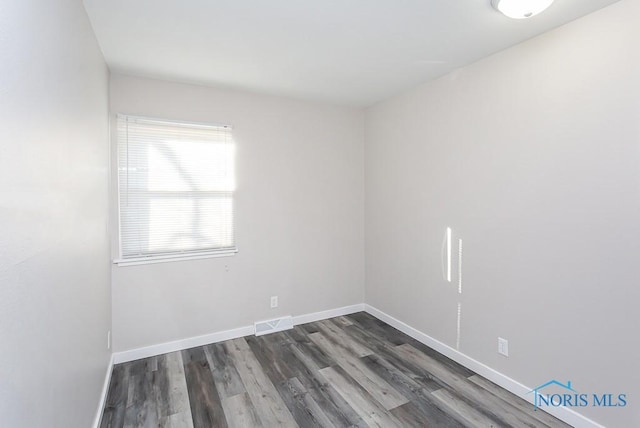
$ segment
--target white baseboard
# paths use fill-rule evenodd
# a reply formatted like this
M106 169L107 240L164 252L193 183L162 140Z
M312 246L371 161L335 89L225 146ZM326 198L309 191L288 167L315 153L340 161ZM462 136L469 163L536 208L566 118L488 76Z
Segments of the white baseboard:
M249 335L254 334L254 326L251 325L224 331L183 339L125 351L114 353L114 362L117 364L177 351L179 351L195 347L237 338Z
M356 304L352 305L313 313L296 316L293 317L293 322L294 326L297 325L313 322L331 318L341 316L363 311L365 310L365 304Z
M117 364L136 360L191 348L246 336L251 335L255 333L254 325L250 325L229 330L183 339L125 351L113 353L114 363ZM358 304L307 314L299 315L293 317L293 324L298 325L362 311L364 311L365 304Z
M108 390L111 378L113 366L114 366L114 356L115 355L111 354L107 369L103 386L98 406L97 413L94 420L93 428L98 428L99 426L106 402Z
M532 394L528 394L532 389L470 357L397 319L370 305L364 304L365 311L371 315L390 325L431 348L453 360L523 399L533 404ZM577 428L603 428L605 427L567 407L552 407L543 409L561 420Z

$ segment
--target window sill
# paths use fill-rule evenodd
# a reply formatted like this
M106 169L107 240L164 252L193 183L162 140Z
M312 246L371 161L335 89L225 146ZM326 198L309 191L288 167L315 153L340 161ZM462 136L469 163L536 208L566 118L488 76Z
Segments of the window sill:
M233 256L239 251L236 249L230 249L230 250L184 255L176 255L176 254L161 256L156 256L121 259L117 259L112 262L120 267L132 266L139 265L161 263L181 261L194 260L210 258L225 257Z

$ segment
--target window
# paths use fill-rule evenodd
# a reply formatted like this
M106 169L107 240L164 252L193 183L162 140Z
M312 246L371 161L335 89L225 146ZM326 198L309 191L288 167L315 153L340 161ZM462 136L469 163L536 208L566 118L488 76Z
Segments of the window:
M235 181L234 166L234 146L230 127L202 124L173 122L164 120L118 115L118 168L120 231L120 264L134 264L184 258L201 258L235 253L233 213Z

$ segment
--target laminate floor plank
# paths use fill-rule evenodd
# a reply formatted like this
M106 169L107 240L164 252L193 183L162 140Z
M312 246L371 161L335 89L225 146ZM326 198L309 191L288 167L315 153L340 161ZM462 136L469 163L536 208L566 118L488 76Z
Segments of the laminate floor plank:
M140 370L141 366L135 366L136 374L131 376L129 386L127 404L125 412L124 428L144 428L157 426L159 421L158 410L155 405L155 399L153 395L153 371Z
M405 410L392 409L391 411L394 415L399 416L397 412L412 413L414 417L423 421L423 426L425 423L430 427L455 428L463 428L465 425L461 423L443 407L438 399L432 395L430 391L422 389L417 393L418 398L410 402L406 405L401 406Z
M331 366L337 364L334 360L320 349L314 342L310 340L309 336L301 329L295 329L284 332L288 337L294 340L293 347L299 350L308 358L312 359L314 363L319 369Z
M391 410L391 412L400 422L403 426L408 427L417 427L426 426L425 417L417 410L412 402L408 402L408 403ZM429 426L433 426L430 423Z
M213 375L206 359L200 357L200 352L195 352L192 350L183 351L184 369L192 416L194 428L227 427L227 423L221 401L213 379ZM199 348L203 356L204 354L203 348ZM193 356L198 356L195 358L190 358Z
M124 426L124 421L129 387L128 386L130 378L127 365L123 364L118 364L113 368L103 414L100 426L102 428L120 428Z
M292 378L285 382L280 383L276 387L288 408L299 426L304 428L319 427L323 427L332 428L334 425L315 401L302 384L297 378Z
M351 339L349 337L342 328L339 327L330 320L324 320L319 322L318 323L318 328L330 341L344 349L355 356L360 357L370 355L374 352L367 346Z
M373 335L382 339L394 345L406 344L409 337L403 334L397 334L397 333L383 328L379 320L364 312L358 312L360 313L351 314L347 316L352 322L354 324L369 332Z
M326 366L319 366L314 358L307 354L310 348L300 347L299 344L293 344L290 348L291 352L303 367L298 371L297 376L300 381L305 387L310 395L323 410L335 427L366 427L367 425L362 419L349 405L342 397L326 380L319 372L322 368L326 368Z
M333 425L301 383L296 376L300 375L306 379L312 376L311 372L290 348L295 342L285 335L274 334L260 337L247 337L246 340L254 355L277 390L296 422L302 427L332 427Z
M366 313L362 312L297 326L290 330L257 337L249 336L115 365L112 371L100 428L196 428L233 427L245 428L300 427L427 427L431 428L496 427L568 428L569 426L540 409L535 412L532 405L407 335Z
M286 364L288 375L285 380L276 376L270 378L276 386L284 381L296 378L306 388L315 388L319 385L318 380L318 372L320 368L312 357L305 353L306 348L300 348L296 342L292 341L282 342L284 341L273 341L265 345L268 347L274 347L278 348L277 358L284 364ZM265 364L270 365L269 361ZM267 375L271 372L266 371Z
M351 320L348 318L344 316L337 316L339 317L332 318L332 321L341 327L345 327L353 324Z
M459 376L467 378L476 374L475 372L461 365L424 344L412 338L407 344L411 346L420 352L426 355Z
M439 404L431 401L419 400L410 402L389 411L402 423L404 427L416 427L443 428L464 428L468 425L463 424L458 421L439 406Z
M561 421L549 414L543 411L534 410L531 404L525 400L500 387L492 382L478 375L473 375L468 379L483 388L489 391L494 395L509 403L520 411L538 420L542 424L556 428L571 428L571 426Z
M449 410L449 414L460 422L473 427L502 428L510 427L511 426L500 421L497 421L475 407L469 404L465 401L457 398L446 389L443 389L432 393L433 396L440 400L443 407Z
M223 343L218 343L214 344L203 346L206 358L212 371L215 385L221 398L236 396L245 392L245 388L235 366L234 362L227 353Z
M379 356L374 354L363 358L361 360L369 369L383 379L397 391L405 397L411 400L416 398L415 394L422 389L422 386L410 377L406 375Z
M128 368L130 375L137 375L146 372L151 372L157 370L157 356L153 356L148 358L140 359L127 363Z
M248 393L244 392L233 396L227 397L222 400L222 404L227 418L228 426L231 428L245 428L250 427L255 428L259 428L263 427L262 423L252 403Z
M377 337L381 338L386 342L397 345L408 344L428 355L462 376L467 377L474 375L474 372L448 358L397 329L366 313L360 311L360 313L348 315L353 320L355 320L354 324L369 334L370 337Z
M270 344L272 343L264 337L252 337L250 336L245 338L253 354L260 364L265 373L274 384L286 381L291 378L295 377L295 373L289 366L288 362L282 358L283 350Z
M329 367L319 371L327 380L331 384L370 427L379 427L383 428L396 427L402 427L401 422L388 411L355 380L348 375L344 369L337 367Z
M159 360L161 360L164 356L165 355L160 355L158 356L153 356L148 358L148 360L147 369L151 371L156 371L158 370L158 366Z
M470 403L480 412L496 422L497 426L535 427L544 425L527 414L518 411L514 406L475 384L468 379L450 370L444 365L412 347L411 345L406 344L395 347L400 354L429 371L445 383L450 391L456 393L457 397ZM443 395L444 388L432 394L441 393L438 397Z
M157 405L166 407L167 411L167 416L171 416L175 414L186 415L191 419L191 409L183 361L181 352L173 352L164 355L165 358L158 360L158 372L162 373L162 376L166 376L167 382L167 395L159 397ZM182 416L169 419L176 421L180 420Z
M321 385L307 389L308 394L318 405L322 410L333 426L338 427L354 427L363 428L367 426L365 422L341 395L326 381L318 380Z
M170 390L169 370L167 370L166 363L167 358L171 358L171 354L165 354L160 356L152 357L154 361L152 372L152 380L151 384L154 403L158 417L159 424L169 416L174 413L180 412L172 409L174 403L173 402ZM188 399L187 399L185 404L189 404Z
M224 344L226 349L236 363L236 367L246 389L260 419L265 426L270 427L282 426L283 427L296 427L298 426L272 382L267 376L244 338L230 340Z
M419 418L424 421L428 420L431 426L447 427L460 426L453 417L441 409L435 402L429 393L433 390L423 388L420 384L399 370L383 358L377 355L373 355L362 358L364 363L384 379L398 391L411 401L390 411L400 419L407 420L414 418ZM395 411L399 408L403 409Z
M310 334L318 332L319 330L317 322L314 322L310 323L304 324L297 326L300 330L301 330L306 334Z
M388 410L408 402L407 398L403 396L384 380L374 372L367 367L363 362L337 343L327 339L321 331L308 336L322 349L338 362L338 364L382 405Z
M436 391L446 385L429 372L405 359L398 356L394 345L364 331L359 326L353 325L345 328L345 332L354 340L362 342L368 342L372 350L383 359L384 364L391 366L420 385L421 387L430 391Z
M188 412L175 413L166 417L161 419L158 426L160 428L193 428L193 421L190 409Z

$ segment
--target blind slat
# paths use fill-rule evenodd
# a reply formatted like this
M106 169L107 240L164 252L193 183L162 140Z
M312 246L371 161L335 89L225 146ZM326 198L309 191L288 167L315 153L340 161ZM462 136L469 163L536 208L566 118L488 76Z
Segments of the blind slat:
M230 127L213 125L183 123L118 115L118 165L121 254L122 259L171 254L194 254L235 248L233 214L233 196L235 188L234 155L234 146Z

